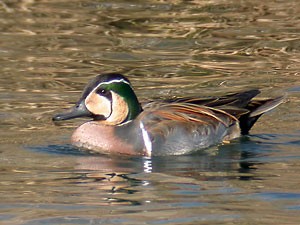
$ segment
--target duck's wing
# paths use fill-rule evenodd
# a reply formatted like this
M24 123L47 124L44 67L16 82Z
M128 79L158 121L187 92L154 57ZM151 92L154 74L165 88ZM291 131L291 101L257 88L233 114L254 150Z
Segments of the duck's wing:
M208 108L216 110L220 110L226 112L231 115L238 118L243 115L248 113L251 111L247 107L251 100L253 98L261 92L255 89L251 90L232 94L229 94L224 96L214 97L203 98L195 97L179 97L163 100L150 102L147 106L147 104L143 107L152 106L150 107L160 106L164 104L170 104L177 103L183 105L195 105L195 107L200 106L200 110L206 107L206 109Z
M246 107L252 98L253 98L260 93L260 91L256 89L252 89L254 90L245 91L218 97L200 98L191 97L189 98L177 98L166 100L168 102L189 103L198 105L202 105L210 107L220 107L229 106L233 107L242 108Z
M187 128L192 128L204 126L210 127L215 130L217 126L222 125L226 127L230 127L232 123L233 123L239 120L236 117L225 111L220 109L208 107L203 105L197 105L189 103L182 103L172 103L168 104L160 103L154 103L147 106L142 114L140 119L144 122L146 127L149 129L168 133L167 129L168 130L174 129L178 126L183 126ZM164 133L163 136L167 136Z
M250 130L255 123L259 118L261 116L265 113L273 109L279 105L285 100L286 96L282 96L274 98L262 99L252 99L261 92L255 89L251 90L228 95L208 100L188 99L184 100L184 102L190 102L194 104L201 103L209 107L223 111L239 119L240 123L241 134L248 134Z
M232 118L240 120L241 134L247 134L251 128L260 116L276 107L284 101L285 96L281 96L273 99L252 99L261 92L256 89L247 91L231 94L219 97L203 98L176 98L165 100L158 102L152 102L148 104L148 108L153 108L159 110L154 113L159 115L159 114L167 116L168 119L179 120L185 119L186 120L198 122L203 121L211 121L222 118Z
M151 140L151 150L153 154L180 154L185 154L195 150L205 148L213 144L222 142L225 137L237 137L240 133L238 126L238 119L226 112L218 109L187 103L176 103L162 104L153 104L151 108L150 105L139 115L139 119L149 138L146 139Z

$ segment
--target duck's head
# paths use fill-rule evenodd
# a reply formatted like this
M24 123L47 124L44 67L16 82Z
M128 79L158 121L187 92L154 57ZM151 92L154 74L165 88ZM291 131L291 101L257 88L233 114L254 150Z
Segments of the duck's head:
M103 123L109 125L118 125L134 119L137 117L142 110L139 102L128 79L122 75L117 73L108 73L106 74L98 75L87 84L80 99L74 107L67 112L55 115L53 118L54 121L66 120L81 117L90 117Z

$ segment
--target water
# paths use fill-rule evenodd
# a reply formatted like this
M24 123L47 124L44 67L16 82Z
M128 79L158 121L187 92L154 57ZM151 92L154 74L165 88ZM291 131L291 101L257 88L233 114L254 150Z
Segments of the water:
M300 111L299 106L300 98L299 63L300 55L299 34L300 28L299 17L300 7L297 0L287 1L95 1L44 1L25 0L21 1L0 1L0 96L1 142L0 153L0 224L152 224L156 225L173 224L299 224L300 196L299 185L300 175ZM80 151L69 144L69 138L72 132L82 121L76 121L55 125L51 121L52 115L72 105L77 99L85 83L97 73L114 71L125 73L131 80L140 99L176 96L207 96L260 87L263 96L273 97L287 93L289 101L261 118L248 137L243 137L229 144L213 147L206 153L187 156L148 158L98 155Z

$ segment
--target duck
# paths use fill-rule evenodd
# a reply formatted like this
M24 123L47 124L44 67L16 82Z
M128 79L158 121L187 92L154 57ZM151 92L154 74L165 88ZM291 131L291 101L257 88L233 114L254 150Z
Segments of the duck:
M54 115L52 120L56 122L83 117L91 119L76 128L71 137L71 144L79 148L103 154L116 154L147 157L156 156L183 155L190 154L207 149L210 147L228 143L242 135L248 135L250 130L257 120L265 113L273 109L283 102L284 96L261 99L254 98L261 92L257 89L253 89L222 96L204 98L198 97L174 97L163 100L154 100L141 104L136 95L130 81L123 75L119 73L106 73L95 76L86 86L78 102L67 111Z

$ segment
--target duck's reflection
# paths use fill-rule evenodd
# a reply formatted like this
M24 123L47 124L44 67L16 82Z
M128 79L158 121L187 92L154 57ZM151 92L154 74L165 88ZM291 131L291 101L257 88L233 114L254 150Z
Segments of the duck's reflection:
M91 157L90 155L78 157L76 169L90 171L100 171L103 173L128 174L145 173L160 173L173 174L185 176L189 173L191 175L217 172L225 176L226 172L230 174L237 174L241 175L245 174L249 179L254 178L254 175L249 173L256 169L256 165L262 163L259 157L263 156L270 151L270 146L259 143L259 141L253 141L248 137L244 137L237 140L232 143L210 149L205 152L197 153L192 155L159 157L138 157L116 156L96 155Z
M61 154L69 154L66 152L78 151L78 154L71 154L76 163L69 177L64 178L66 182L82 186L86 188L97 190L106 204L131 205L140 205L151 201L151 194L160 195L160 191L165 192L165 188L183 185L192 184L199 187L199 193L204 190L213 189L215 184L221 182L231 183L238 180L244 181L258 179L256 172L260 164L264 162L260 159L272 151L272 146L260 138L252 137L243 137L229 144L224 145L209 149L206 152L196 153L192 155L159 157L132 157L117 155L95 155L77 150L70 146L64 150L61 150Z

